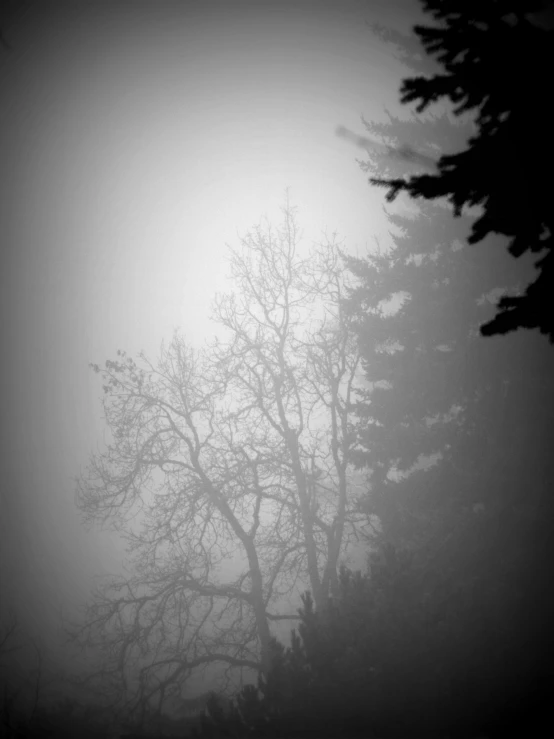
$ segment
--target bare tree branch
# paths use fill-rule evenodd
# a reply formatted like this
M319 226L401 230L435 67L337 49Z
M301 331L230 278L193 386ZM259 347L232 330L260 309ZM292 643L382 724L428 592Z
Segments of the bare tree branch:
M177 332L155 364L142 356L136 361L121 352L103 368L92 366L103 379L105 415L112 439L104 453L96 455L77 485L77 498L87 520L115 524L127 539L133 566L130 577L110 579L96 595L88 610L85 625L72 634L79 643L101 647L107 655L103 678L118 679L135 707L183 690L193 668L214 663L269 671L272 657L270 621L297 617L270 615L271 606L284 597L298 580L311 587L317 607L325 607L330 592L336 591L339 558L359 527L349 477L349 452L354 441L352 413L359 359L351 331L340 307L344 278L338 245L330 239L309 255L301 256L295 211L286 201L280 228L260 224L241 239L241 249L230 250L230 267L236 290L214 300L214 317L227 331L227 337L198 352L190 348Z

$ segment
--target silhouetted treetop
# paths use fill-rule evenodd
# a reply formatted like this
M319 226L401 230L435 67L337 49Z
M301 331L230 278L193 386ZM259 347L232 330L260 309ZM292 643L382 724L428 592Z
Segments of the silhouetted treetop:
M544 10L548 4L544 1L510 0L482 0L478 2L427 0L423 6L440 24L432 26L416 26L415 30L427 54L436 58L444 71L440 74L405 79L401 88L402 103L417 103L416 109L420 114L430 105L447 99L453 105L456 116L470 111L476 114L476 131L464 150L440 157L436 173L389 179L373 178L371 182L390 188L386 198L391 202L401 190L425 199L448 198L457 217L465 207L480 206L481 212L473 224L468 242L475 245L492 232L507 236L509 252L516 258L529 251L541 257L536 261L537 279L516 295L505 295L499 300L497 315L480 329L483 335L503 334L519 328L537 328L554 342L554 325L548 309L553 275L552 241L554 228L550 192L546 173L552 170L553 155L548 143L550 135L549 98L545 83L553 63L554 30L544 25L537 25L530 16Z

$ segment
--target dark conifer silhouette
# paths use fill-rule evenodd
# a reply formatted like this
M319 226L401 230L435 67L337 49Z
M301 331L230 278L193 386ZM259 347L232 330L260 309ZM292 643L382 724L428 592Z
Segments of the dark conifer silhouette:
M369 638L356 637L356 653L363 651L362 642L372 646L367 662L374 667L372 699L377 711L367 719L378 736L504 736L517 725L523 733L540 724L548 705L543 696L553 686L544 656L550 654L552 605L543 571L551 558L546 523L552 521L551 468L546 440L552 438L552 351L537 333L522 332L508 340L482 338L477 328L490 318L492 293L499 289L511 290L533 277L505 253L501 240L489 235L486 248L475 249L462 243L471 224L469 215L453 220L442 202L422 199L417 208L388 214L393 229L391 247L370 253L365 259L345 258L356 281L345 307L356 329L368 386L359 403L358 447L354 462L371 470L370 489L359 505L370 515L379 517L383 549L377 561L373 560L367 588L376 595ZM453 126L447 117L406 122L389 116L387 123L365 123L369 141L385 141L385 147L368 146L368 162L359 162L362 170L385 179L405 171L406 162L385 152L403 142L426 155L453 149L469 132L462 126ZM439 451L441 456L434 468L413 470L417 461ZM384 308L397 296L396 310Z
M554 322L550 308L550 293L554 277L553 256L554 219L548 183L553 164L552 149L549 145L550 135L549 95L545 87L554 59L554 32L547 23L536 24L534 14L543 12L549 4L543 0L482 0L478 3L465 0L425 0L424 7L441 24L437 26L416 26L415 30L428 54L435 57L443 69L443 73L406 79L401 89L402 103L417 102L417 112L421 113L431 104L447 99L453 104L456 116L471 111L476 113L477 132L469 141L465 150L439 158L436 172L389 179L372 178L372 183L390 188L386 198L391 201L403 190L413 196L427 199L448 198L458 217L466 206L481 206L482 212L473 225L468 241L474 245L493 232L509 237L509 252L516 258L527 252L538 255L536 266L539 275L521 294L501 297L495 317L480 328L484 336L504 334L519 328L537 328L554 342Z

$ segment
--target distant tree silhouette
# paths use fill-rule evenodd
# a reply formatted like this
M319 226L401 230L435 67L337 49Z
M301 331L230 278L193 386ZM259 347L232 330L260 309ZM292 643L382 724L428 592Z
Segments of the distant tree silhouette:
M550 499L547 442L553 429L549 401L552 397L552 350L538 334L520 333L509 341L484 339L477 330L492 317L494 296L500 289L510 289L533 276L530 268L524 276L519 264L505 253L499 237L488 236L486 249L478 250L461 243L472 222L467 216L454 219L438 202L422 200L415 211L387 213L392 227L390 248L360 259L347 256L346 263L358 282L345 306L356 328L367 386L360 394L358 434L359 445L353 457L360 466L371 470L371 491L367 498L368 512L379 517L388 539L398 546L410 546L431 536L436 526L444 527L443 513L455 523L458 513L478 503L512 505L518 500L528 505ZM393 142L408 141L417 151L430 152L429 142L436 141L444 151L454 134L463 134L445 116L425 121L402 121L389 116L389 122L365 125L371 137ZM397 164L370 152L369 161L360 164L362 171L386 178ZM424 470L421 459L439 454L436 467ZM529 470L544 472L530 486ZM385 310L395 295L397 300L396 310Z
M476 131L465 150L439 158L436 172L389 179L373 178L372 183L390 188L386 198L391 201L403 190L413 196L427 199L448 198L458 217L465 206L480 206L483 211L474 223L468 240L471 245L480 242L489 234L496 233L509 237L509 252L516 258L528 252L540 256L535 265L539 276L520 294L500 297L497 315L480 329L485 336L508 333L519 328L537 328L554 342L554 322L549 309L554 269L553 241L554 219L547 177L553 166L553 150L548 144L550 133L549 99L544 82L554 59L554 31L549 23L536 22L550 6L545 0L483 0L477 3L464 0L425 0L424 7L442 25L414 27L427 53L435 57L444 70L441 74L405 79L401 89L402 103L417 102L417 112L421 113L431 104L447 99L455 105L454 114L476 111Z

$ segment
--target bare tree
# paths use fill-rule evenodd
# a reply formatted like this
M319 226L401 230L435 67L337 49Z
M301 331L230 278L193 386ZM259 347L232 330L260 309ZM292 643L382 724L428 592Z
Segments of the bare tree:
M177 332L155 366L142 354L138 363L120 351L116 361L107 361L104 369L93 367L103 377L105 418L114 438L104 453L93 458L86 474L78 481L78 500L89 521L112 521L126 537L133 563L132 574L106 582L89 607L85 626L77 634L84 643L103 645L107 656L105 673L122 679L131 703L146 705L155 700L160 711L166 697L179 695L192 669L213 663L270 671L272 651L270 620L285 617L271 610L300 582L309 585L319 608L336 588L339 557L361 526L348 476L348 456L355 439L351 419L359 360L353 335L340 307L344 279L338 245L333 237L301 259L295 212L286 201L282 226L260 225L241 239L241 249L229 251L235 290L214 300L214 318L227 329L225 340L215 340L203 350L193 350Z

